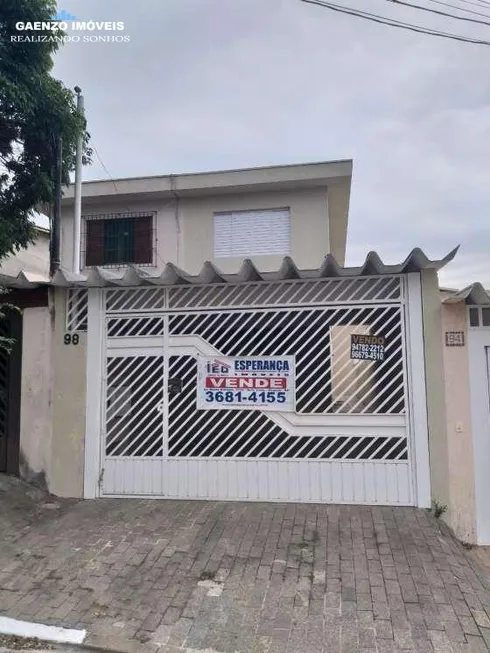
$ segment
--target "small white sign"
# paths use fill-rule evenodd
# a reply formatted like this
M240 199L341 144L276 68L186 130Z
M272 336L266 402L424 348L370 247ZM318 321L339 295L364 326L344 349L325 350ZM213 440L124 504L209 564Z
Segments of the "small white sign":
M259 409L264 411L295 412L295 356L259 357L219 357L198 357L197 404L197 408L202 410L213 409Z

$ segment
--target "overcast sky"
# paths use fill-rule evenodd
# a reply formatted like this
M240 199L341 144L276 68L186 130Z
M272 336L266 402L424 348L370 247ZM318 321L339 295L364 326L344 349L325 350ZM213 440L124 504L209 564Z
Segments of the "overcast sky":
M456 259L441 275L442 284L461 287L479 279L490 288L490 48L414 34L331 12L296 0L58 0L58 7L83 20L123 21L131 43L70 43L58 53L54 73L68 85L83 87L89 131L107 172L97 159L84 172L84 179L150 175L353 158L354 168L346 263L353 265L361 263L369 249L377 250L386 262L399 263L415 245L423 248L431 258L441 257L459 243L462 247ZM385 0L336 0L341 4L432 27L490 40L490 26L475 26L397 6ZM445 9L431 0L418 0L417 5ZM490 7L473 0L490 17ZM460 0L452 0L453 5L470 8Z

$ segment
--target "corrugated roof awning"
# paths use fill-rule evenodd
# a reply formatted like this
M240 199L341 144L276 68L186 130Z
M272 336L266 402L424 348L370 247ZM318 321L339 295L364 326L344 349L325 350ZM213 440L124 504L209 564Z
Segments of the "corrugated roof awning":
M459 291L455 291L444 300L443 301L444 304L449 304L462 302L473 305L490 305L490 290L486 290L481 283L477 282Z
M50 283L49 277L42 274L25 271L21 271L18 275L14 276L0 274L0 287L18 289L30 289L39 287Z
M394 265L386 265L375 251L369 252L362 266L348 267L341 267L330 253L326 256L319 268L310 270L300 270L291 257L285 257L279 269L272 272L261 272L250 259L245 259L237 273L231 274L222 273L212 262L205 262L198 275L190 275L170 262L158 271L152 271L132 265L122 272L116 272L109 269L98 267L91 268L86 274L76 274L60 268L51 281L31 282L26 274L22 273L15 279L15 283L5 284L0 278L0 283L9 287L33 287L47 283L60 287L124 287L144 285L165 286L183 284L214 284L293 280L310 280L332 278L346 278L362 276L381 276L402 274L430 269L439 270L454 259L459 247L458 246L441 259L431 261L420 248L415 248L402 263Z

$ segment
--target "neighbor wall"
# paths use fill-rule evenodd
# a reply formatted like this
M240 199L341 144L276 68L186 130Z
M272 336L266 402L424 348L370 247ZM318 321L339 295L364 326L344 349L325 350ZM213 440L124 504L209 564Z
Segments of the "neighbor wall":
M446 425L449 469L449 500L446 520L453 529L457 537L465 542L476 543L476 524L475 491L472 434L468 353L467 308L463 302L454 304L442 304L442 333L446 406ZM446 332L463 332L464 346L446 346Z
M450 503L449 480L449 461L448 444L446 434L446 413L444 372L443 361L443 350L441 340L441 308L437 272L432 269L421 271L422 308L423 314L424 346L429 444L431 491L432 500L446 506Z
M19 470L21 477L30 482L34 482L44 487L49 486L51 441L51 328L50 312L48 306L25 308L23 312L22 356L20 435L20 453Z

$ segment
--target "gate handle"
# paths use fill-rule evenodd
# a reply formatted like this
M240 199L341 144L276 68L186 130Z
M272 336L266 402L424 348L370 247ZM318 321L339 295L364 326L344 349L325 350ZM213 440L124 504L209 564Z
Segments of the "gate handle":
M181 392L182 392L183 386L183 382L181 378L169 378L168 381L168 392L170 396L173 396Z

